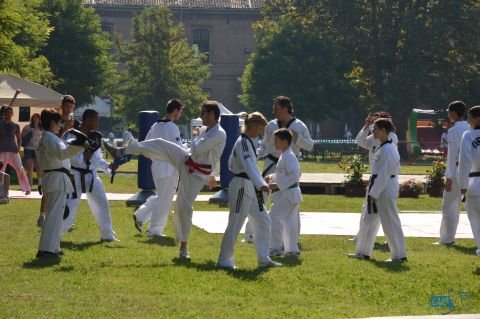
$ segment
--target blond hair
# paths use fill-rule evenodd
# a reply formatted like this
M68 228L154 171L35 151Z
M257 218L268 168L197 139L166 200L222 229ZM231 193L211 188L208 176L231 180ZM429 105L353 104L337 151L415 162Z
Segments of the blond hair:
M255 126L261 126L265 127L268 123L266 119L263 115L263 114L259 112L255 112L248 114L246 112L242 112L238 114L240 118L244 119L244 131L250 127Z

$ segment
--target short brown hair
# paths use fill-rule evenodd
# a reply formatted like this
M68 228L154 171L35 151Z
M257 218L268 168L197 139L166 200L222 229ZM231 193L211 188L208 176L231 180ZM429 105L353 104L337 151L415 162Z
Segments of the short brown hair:
M216 118L217 122L220 116L220 109L219 104L217 101L209 100L202 103L202 109L204 109L208 112L213 111L215 116L215 120Z
M166 113L169 114L173 113L176 110L180 110L184 105L179 99L173 98L168 101L166 107Z
M479 118L480 116L480 105L478 106L474 106L469 109L468 114L471 118Z
M68 103L76 104L75 99L72 95L64 95L62 99L61 105L64 105Z
M289 114L293 114L293 104L290 98L286 96L277 96L274 100L274 105L277 105L281 107L282 108L288 108L288 112Z
M51 121L59 122L61 120L61 116L55 109L51 108L43 109L40 116L41 120L42 126L45 130L49 130L50 128Z
M293 134L292 133L289 129L285 128L281 128L277 130L272 133L281 140L285 140L287 141L289 146L290 146L293 138Z
M392 122L391 119L387 118L379 118L373 123L380 129L384 129L388 132L386 133L395 132L395 127Z

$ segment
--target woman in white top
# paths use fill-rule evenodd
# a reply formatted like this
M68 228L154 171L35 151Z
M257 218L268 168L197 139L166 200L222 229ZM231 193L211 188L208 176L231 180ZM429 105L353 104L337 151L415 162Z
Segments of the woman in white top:
M391 255L391 259L386 261L401 262L406 261L406 250L405 241L398 213L397 204L397 199L399 195L399 190L398 175L400 171L400 157L396 147L389 138L389 133L395 130L390 119L379 118L375 122L373 130L374 138L379 140L381 143L374 156L372 162L372 176L369 183L368 189L367 212L363 217L366 223L377 223L379 218L387 240ZM367 227L367 231L359 233L356 245L356 253L347 256L360 259L369 259L372 253L376 236L376 232L373 228Z
M217 264L218 267L233 270L235 269L234 256L234 248L239 233L246 219L247 215L253 227L254 243L256 249L259 267L277 267L282 265L271 260L269 256L269 245L271 221L264 204L263 192L269 193L268 186L257 166L256 159L256 151L252 139L257 138L263 131L267 123L265 118L260 112L255 112L247 115L243 134L236 141L229 159L229 169L235 175L229 185L229 218L227 227L222 240L220 253Z
M22 140L28 136L29 140L27 144L23 146L24 150L24 156L23 158L25 162L27 172L27 176L31 187L33 186L33 170L35 166L37 172L37 176L39 180L39 186L42 173L41 175L41 170L39 170L38 163L36 158L35 151L38 146L41 137L43 132L40 121L40 113L35 113L31 116L30 123L24 127L21 133Z

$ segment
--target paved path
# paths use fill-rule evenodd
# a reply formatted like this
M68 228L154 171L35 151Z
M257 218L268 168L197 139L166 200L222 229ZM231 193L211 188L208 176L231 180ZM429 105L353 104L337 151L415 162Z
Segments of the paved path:
M360 215L359 213L342 213L320 212L303 212L300 214L301 220L301 234L330 235L335 235L352 236L357 234ZM400 217L402 224L402 228L406 237L414 237L435 238L439 236L439 229L442 216L440 212L434 212L430 213L401 213ZM228 211L195 211L193 215L193 224L198 227L210 233L224 233L226 227L228 222ZM456 238L473 238L468 218L466 214L461 214ZM380 227L379 236L383 236L383 232ZM244 226L241 232L244 233Z

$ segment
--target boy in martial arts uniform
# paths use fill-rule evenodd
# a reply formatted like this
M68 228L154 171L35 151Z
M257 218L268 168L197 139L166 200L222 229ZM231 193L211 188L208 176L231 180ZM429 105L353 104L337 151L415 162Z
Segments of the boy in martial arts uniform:
M471 226L473 235L477 246L476 255L480 257L480 106L473 106L468 112L468 121L472 130L464 132L461 144L459 158L458 181L461 192L466 198L466 205L467 213Z
M232 270L236 269L234 261L234 249L237 238L247 216L248 215L251 222L255 238L254 244L256 249L259 267L277 267L281 265L271 260L268 254L271 221L264 204L263 192L268 192L268 187L256 164L256 152L252 139L258 137L264 129L267 122L262 113L254 112L245 118L245 122L244 132L236 141L229 159L229 169L235 175L229 185L229 218L227 227L222 240L220 253L217 264L218 267Z
M380 118L375 121L373 132L374 138L378 139L381 143L375 154L373 159L372 174L368 188L367 212L364 216L366 227L365 231L359 234L356 245L356 253L348 254L349 257L361 259L369 259L372 253L378 229L377 227L370 227L377 224L380 219L388 244L391 254L391 259L386 261L401 262L406 261L406 250L405 241L397 208L397 200L399 193L398 175L400 171L400 158L397 148L393 145L392 141L388 139L389 133L394 131L394 127L390 119L384 119Z
M469 130L468 123L463 119L466 109L465 104L461 101L454 101L449 104L448 109L448 118L455 124L448 130L447 137L448 148L447 159L447 165L445 173L445 188L443 193L442 210L442 219L440 229L440 241L433 244L449 245L453 245L459 221L460 206L461 200L461 194L458 182L457 175L459 159L459 151L462 137L465 131Z
M45 131L36 150L36 155L40 167L44 173L42 181L43 192L46 199L46 209L47 213L44 225L42 229L37 256L38 258L49 257L59 257L61 253L60 248L61 230L67 196L75 192L70 177L70 158L82 152L87 147L81 146L66 145L57 135L60 129L60 120L61 116L54 109L46 109L41 112L41 119L42 125Z
M63 222L62 229L62 233L68 232L75 220L81 195L82 193L86 193L87 200L92 214L100 228L100 232L101 240L107 242L117 241L114 230L113 229L108 200L102 182L97 173L97 169L101 169L106 173L111 173L111 168L116 169L115 164L110 164L103 160L101 150L101 142L97 139L96 144L98 148L96 150L89 148L70 159L71 166L75 181L75 185L77 197L68 199L66 204L69 210L69 215ZM98 134L95 130L98 128L99 118L98 112L92 109L86 109L82 116L82 121L79 130L88 136L93 133L93 135ZM69 131L64 134L68 135Z
M151 166L153 179L156 190L156 195L150 196L144 204L140 206L134 215L135 226L141 233L143 224L151 220L150 224L147 231L147 236L163 236L163 231L166 226L171 207L172 202L178 183L178 173L175 167L167 162L153 160ZM168 101L166 108L166 116L153 124L146 136L146 140L157 138L161 138L165 140L182 146L179 128L174 122L179 120L182 114L184 106L178 99L172 99Z
M291 145L291 149L296 156L301 155L301 150L312 151L314 144L314 142L306 125L300 120L293 115L294 111L293 104L290 98L285 96L279 96L274 99L273 110L275 117L275 119L269 122L265 128L262 141L259 148L258 157L260 159L264 158L262 176L266 176L275 172L275 167L281 152L275 149L273 132L281 128L287 128L293 133L293 139ZM247 223L244 238L244 242L251 242L253 238L249 223ZM300 220L298 224L300 228Z
M128 154L143 155L151 159L167 162L175 167L179 173L179 184L173 219L176 238L180 243L179 259L191 259L187 246L192 224L193 204L198 194L206 183L212 189L216 184L215 176L218 175L220 158L226 143L226 132L219 126L220 109L217 101L207 101L202 104L200 116L204 125L201 129L194 130L190 149L186 150L180 146L160 138L142 141L130 140L125 147L118 148L105 143L105 148L115 158Z
M368 150L369 164L371 168L373 165L373 159L376 151L380 145L380 141L374 138L373 131L373 124L376 119L381 118L391 118L390 114L386 112L376 112L372 114L369 114L365 120L365 124L359 132L356 137L356 142L358 146ZM366 225L362 222L365 221L364 217L366 213L367 201L365 200L362 209L359 227L357 234L353 239L354 242L356 242L357 238L361 232L365 231ZM398 137L394 132L390 132L388 138L396 147L398 144ZM369 227L377 227L377 233L380 226L380 220L377 220L377 225L370 224Z
M285 251L285 256L300 256L300 251L298 245L299 233L298 235L299 203L303 200L299 184L299 180L301 175L299 163L297 158L290 147L293 136L291 132L285 127L274 132L275 144L276 149L281 152L279 159L276 165L275 173L267 176L267 181L272 192L272 206L269 214L272 222L270 241L270 256L281 256Z

